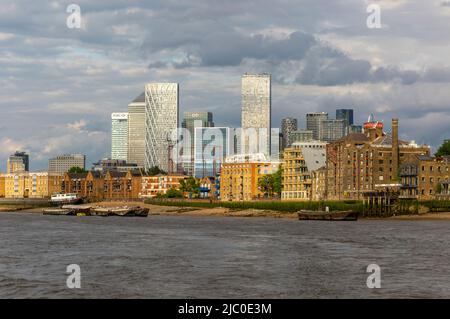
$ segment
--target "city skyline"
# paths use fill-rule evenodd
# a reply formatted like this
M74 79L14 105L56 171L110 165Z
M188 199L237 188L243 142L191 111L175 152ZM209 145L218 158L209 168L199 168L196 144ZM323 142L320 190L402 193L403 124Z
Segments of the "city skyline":
M218 4L218 11L213 10L205 3L199 3L187 13L180 4L135 3L133 7L119 4L100 6L79 0L84 22L80 30L65 27L66 6L60 1L45 4L19 3L13 6L2 5L0 12L0 44L3 54L0 64L2 85L0 105L0 171L6 172L6 158L18 150L30 152L30 170L45 169L49 158L64 153L82 153L87 155L88 163L107 157L110 151L110 113L126 110L127 105L142 92L142 85L151 82L176 82L180 84L180 113L192 110L213 112L217 122L224 126L240 127L240 77L243 73L272 73L272 126L277 127L284 116L299 118L299 127L304 128L303 113L323 111L333 115L336 108L353 108L356 114L355 123L363 123L371 112L386 123L386 131L390 131L390 118L399 116L403 125L401 138L431 145L434 151L450 133L449 91L450 73L447 58L450 48L446 33L450 11L441 1L400 1L394 2L379 1L383 11L383 27L377 31L366 28L366 3L349 0L346 4L304 0L295 6L266 1L243 22L239 18L248 6L255 6L251 1L241 4ZM33 17L33 25L20 23L28 17ZM217 17L218 26L210 25L211 17ZM409 27L416 22L421 25L420 29ZM173 13L169 16L161 14L168 9ZM189 17L197 24L185 23ZM184 39L186 29L192 37ZM137 21L133 26L126 22ZM325 4L330 10L322 10ZM183 21L183 27L176 21Z

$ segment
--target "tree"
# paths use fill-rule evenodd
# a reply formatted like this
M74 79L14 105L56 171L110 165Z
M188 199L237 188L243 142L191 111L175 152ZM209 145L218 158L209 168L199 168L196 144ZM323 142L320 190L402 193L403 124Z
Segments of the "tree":
M275 181L273 174L268 174L259 178L258 182L258 186L261 192L263 192L265 197L269 197L273 195L274 187L274 179Z
M166 197L169 198L183 198L183 193L181 191L174 188L170 188L166 193Z
M162 174L164 175L168 174L163 170L161 169L157 166L152 166L154 167L149 168L146 173L149 176L154 176Z
M439 157L444 156L450 156L450 140L446 140L440 147L435 155L435 156Z
M200 182L195 178L191 176L186 179L180 181L180 191L189 193L189 197L192 198L193 195L198 195L200 192Z
M274 181L273 190L276 194L281 195L282 189L283 188L282 183L282 169L280 166L278 170L274 175L273 173Z
M68 173L84 173L88 172L86 170L76 166L72 167L68 170Z

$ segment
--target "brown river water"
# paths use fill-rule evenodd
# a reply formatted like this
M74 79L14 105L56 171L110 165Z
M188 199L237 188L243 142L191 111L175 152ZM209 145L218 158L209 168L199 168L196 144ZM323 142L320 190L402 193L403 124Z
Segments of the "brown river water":
M356 222L320 222L265 218L197 217L152 216L145 218L44 216L37 214L0 213L0 298L267 298L450 298L450 221L363 220ZM69 289L66 285L68 264L79 264L81 271L81 289ZM366 272L368 264L378 264L381 268L381 289L369 289L365 283L370 274Z

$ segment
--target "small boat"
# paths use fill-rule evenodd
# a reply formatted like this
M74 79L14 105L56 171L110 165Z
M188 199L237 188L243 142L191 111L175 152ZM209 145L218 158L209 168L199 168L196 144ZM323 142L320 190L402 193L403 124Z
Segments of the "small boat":
M298 214L299 220L310 220L333 221L355 221L358 219L359 213L354 211L313 211L301 210Z
M43 211L43 215L63 216L72 216L76 215L76 214L75 210L70 209L54 208L52 209L44 209Z
M81 204L84 200L76 194L72 193L67 193L61 194L63 193L59 193L51 196L51 203L58 206L68 204Z
M97 207L99 208L94 208L91 210L91 214L95 216L102 216L104 217L109 216L132 217L147 217L149 212L149 208L133 207Z
M86 205L64 205L60 208L43 209L43 215L54 215L77 216L81 217L86 216L95 216L106 217L110 216L129 217L147 217L149 212L149 208L133 207L98 207Z

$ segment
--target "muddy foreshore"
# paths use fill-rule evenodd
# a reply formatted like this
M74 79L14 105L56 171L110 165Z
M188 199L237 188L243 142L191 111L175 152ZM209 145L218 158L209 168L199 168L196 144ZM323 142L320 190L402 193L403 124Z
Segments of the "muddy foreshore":
M94 204L96 205L106 207L131 206L139 206L149 208L149 216L153 215L172 216L190 216L194 217L211 216L234 217L257 217L280 218L297 219L297 213L280 212L276 211L251 209L239 210L235 210L221 207L211 208L182 207L168 206L163 206L150 204L146 204L141 202L115 202L99 202ZM450 220L450 212L444 212L442 213L433 213L418 215L409 215L395 216L387 218L366 218L369 219L399 220ZM40 213L42 213L45 207L36 207L9 205L0 205L0 212Z

